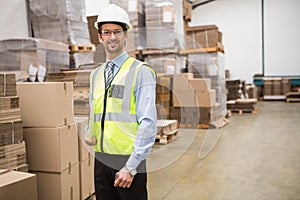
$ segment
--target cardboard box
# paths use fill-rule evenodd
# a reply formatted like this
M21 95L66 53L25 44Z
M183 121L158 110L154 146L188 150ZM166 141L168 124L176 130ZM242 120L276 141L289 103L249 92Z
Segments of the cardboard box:
M171 89L171 76L169 76L162 74L157 74L157 84L158 84L160 85L168 88Z
M66 169L61 173L43 172L32 172L37 175L38 191L38 199L45 200L76 200L80 199L79 178L79 163L77 163Z
M191 87L196 91L206 91L211 89L211 80L206 78L193 78L188 80Z
M29 170L32 171L55 172L61 172L70 166L78 162L78 136L76 130L75 123L65 126L50 128L24 128L24 140L26 141L26 145L27 161L29 165Z
M80 195L81 199L86 199L90 196L95 192L94 187L94 157L91 155L89 155L88 158L81 162L80 163Z
M7 145L2 147L0 147L0 169L13 169L25 164L26 164L26 153L25 142L21 142L23 143Z
M192 91L192 89L188 80L192 78L193 78L193 74L191 73L183 73L181 74L174 74L173 79L173 91Z
M218 27L215 25L207 25L203 26L199 26L189 27L186 29L187 35L188 37L192 38L201 45L201 47L205 48L212 47L216 47L218 42L221 43L222 43L222 34L219 30L218 32ZM187 48L192 48L194 47L193 44L189 44L189 41L187 41Z
M216 103L216 91L214 90L207 90L209 91L205 91L199 92L200 91L195 92L195 96L196 98L195 102L196 106L203 107L210 107L215 105Z
M190 90L191 91L173 91L173 106L176 107L195 107L195 95L194 91Z
M19 172L11 170L0 170L0 199L5 200L36 200L38 199L37 188L37 178L35 174L32 174L23 172Z
M21 118L22 118L24 127L54 127L66 125L74 123L73 110L73 82L35 82L31 83L27 82L17 83L17 94L20 98Z
M16 96L16 74L11 72L1 72L0 75L0 97L11 96ZM1 59L0 60L3 62Z
M78 143L79 151L79 162L81 162L89 157L89 154L94 154L94 148L93 146L89 146L85 144L84 139L86 130L85 132L85 130L88 124L88 117L80 117L76 116L75 119L77 129L77 133L79 137Z
M192 4L193 3L189 2L189 0L183 0L183 19L187 21L191 21L192 13Z
M47 68L47 72L59 72L63 68L68 67L69 63L69 48L68 44L43 39L31 38L21 38L17 39L0 40L0 60L2 61L0 64L0 70L3 71L20 71L28 72L29 67L31 64L37 67L41 65Z

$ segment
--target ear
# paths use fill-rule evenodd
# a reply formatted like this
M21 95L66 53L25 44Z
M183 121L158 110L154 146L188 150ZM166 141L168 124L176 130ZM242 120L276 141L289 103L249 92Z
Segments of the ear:
M102 37L100 33L98 33L98 39L100 43L103 43Z
M127 40L128 38L128 32L126 31L124 35Z

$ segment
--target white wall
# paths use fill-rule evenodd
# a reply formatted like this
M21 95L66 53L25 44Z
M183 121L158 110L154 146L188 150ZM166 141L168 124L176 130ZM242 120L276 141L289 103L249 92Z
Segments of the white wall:
M196 25L216 24L223 33L223 42L225 49L225 68L230 70L232 79L242 79L252 83L252 76L257 73L262 73L262 29L261 0L219 0L198 7L193 10L191 26ZM300 75L300 68L297 57L300 52L300 36L299 32L300 26L296 19L300 19L300 14L298 11L300 7L300 1L296 0L264 0L265 20L265 75Z
M26 5L26 0L1 0L0 3L0 11L1 15L0 20L0 25L1 29L0 34L0 39L17 38L23 37L27 37L30 35L29 34Z
M300 0L265 0L265 74L268 75L300 75L300 66L299 62L300 46L300 22L299 24L300 14L299 10L300 8Z

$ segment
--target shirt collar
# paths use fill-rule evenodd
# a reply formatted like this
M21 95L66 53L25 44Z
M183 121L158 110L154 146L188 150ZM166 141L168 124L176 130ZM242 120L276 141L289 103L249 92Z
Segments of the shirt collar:
M124 51L114 59L112 60L111 61L112 62L114 63L115 67L120 68L125 61L129 56L126 51ZM107 58L106 62L107 62L109 61Z

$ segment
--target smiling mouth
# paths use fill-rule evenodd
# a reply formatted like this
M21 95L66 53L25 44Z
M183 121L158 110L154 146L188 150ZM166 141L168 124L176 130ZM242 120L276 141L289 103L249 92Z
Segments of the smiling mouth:
M113 43L112 43L107 44L111 47L115 47L119 44L115 42Z

